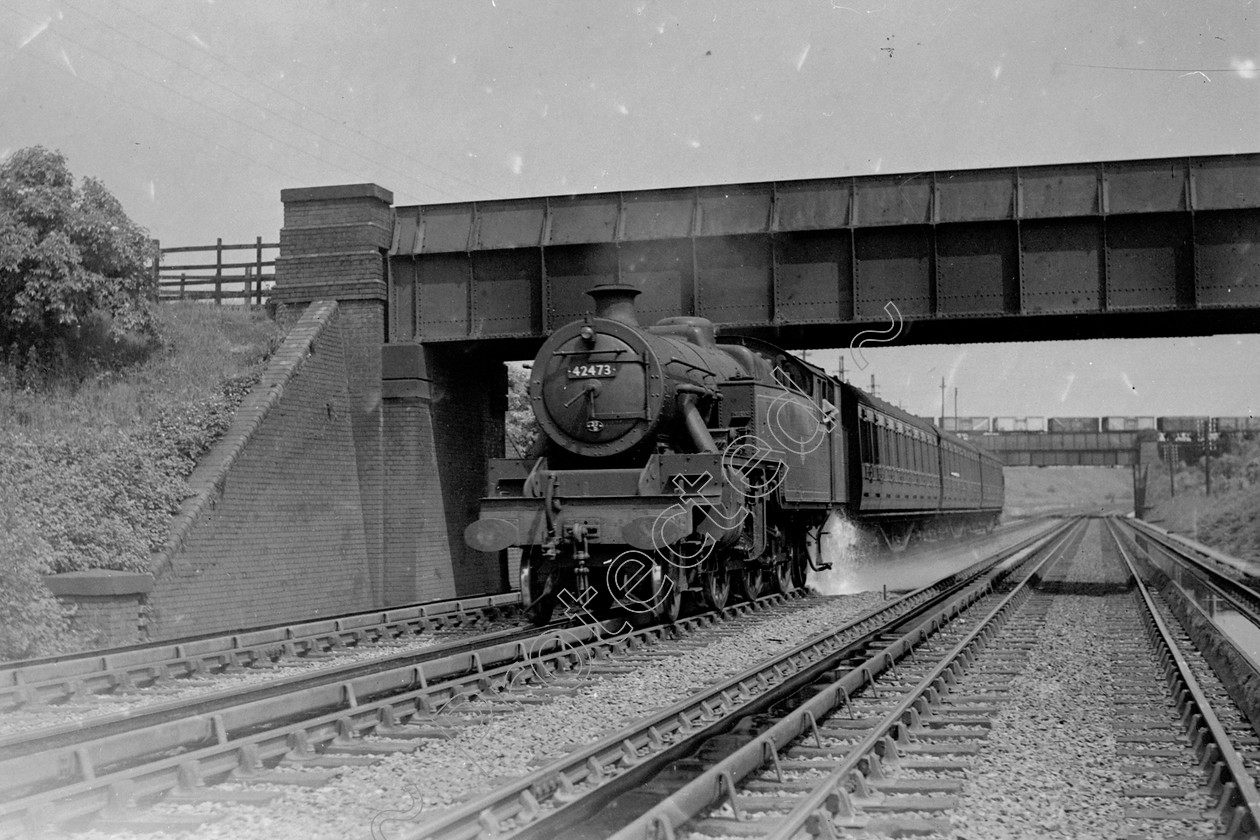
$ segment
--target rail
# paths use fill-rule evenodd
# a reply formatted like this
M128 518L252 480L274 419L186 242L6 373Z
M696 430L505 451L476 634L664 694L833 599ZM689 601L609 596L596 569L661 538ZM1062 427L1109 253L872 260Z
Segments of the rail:
M700 737L730 728L735 720L766 711L774 703L828 674L851 680L883 671L883 659L860 670L842 664L850 656L879 642L892 626L933 620L923 617L939 610L962 610L953 600L979 597L990 590L985 575L1001 564L1016 562L1037 550L1040 542L1063 537L1074 523L1061 523L885 606L871 610L844 626L833 628L667 708L640 718L624 729L571 752L480 797L468 801L439 818L404 833L407 840L469 840L480 836L483 825L515 826L515 836L523 838L555 838L626 791L633 791L673 762L684 758ZM685 820L680 799L672 799L638 824L639 836L672 837L673 830ZM716 787L713 778L692 785L705 792L693 801L695 811ZM759 763L764 756L765 735L748 748ZM669 830L659 831L656 817L663 815Z
M228 778L266 781L298 768L344 767L377 755L414 750L423 739L442 734L436 715L444 709L473 710L470 697L509 695L515 702L529 702L528 687L546 691L546 679L614 651L652 645L664 638L664 626L642 628L623 634L610 624L569 625L559 622L547 628L512 629L448 648L400 652L384 657L189 698L0 739L0 837L14 836L34 826L45 827L133 813L134 803L164 796L198 796L216 801L239 801L237 792L204 790L203 781ZM773 595L680 621L674 628L688 628L781 605L799 595Z
M212 245L161 248L159 240L154 240L155 259L152 270L160 301L189 300L210 300L220 305L226 300L261 306L275 279L275 257L280 243L266 243L260 235L253 243L225 244L221 237ZM225 252L252 251L252 259L234 261L231 254L225 262ZM168 261L168 255L178 255L175 262ZM204 257L199 254L213 255Z
M73 655L0 663L0 711L64 701L79 696L145 687L191 675L227 669L264 667L285 651L296 658L348 647L363 648L377 642L411 638L437 627L471 624L519 605L519 593L449 599L286 624L278 624L132 646L90 651Z
M1211 701L1193 673L1190 665L1178 647L1173 632L1156 607L1157 596L1143 581L1132 552L1119 535L1115 522L1109 520L1108 529L1122 560L1133 576L1138 597L1146 609L1146 621L1150 638L1162 648L1169 688L1178 701L1182 721L1192 723L1191 735L1202 758L1202 767L1213 769L1214 788L1220 793L1221 823L1229 836L1246 836L1254 838L1260 830L1260 794L1242 756L1233 744L1229 733L1213 709Z

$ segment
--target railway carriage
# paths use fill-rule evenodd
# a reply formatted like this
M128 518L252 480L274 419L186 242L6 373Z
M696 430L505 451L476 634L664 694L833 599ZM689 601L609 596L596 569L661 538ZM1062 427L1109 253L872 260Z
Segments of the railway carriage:
M634 286L608 285L591 289L595 313L557 329L540 348L531 371L530 401L544 435L526 459L493 459L479 519L464 531L469 547L490 553L520 547L522 599L533 621L548 622L557 606L600 614L618 612L647 620L678 618L685 595L694 595L711 607L722 607L732 595L753 599L769 586L784 591L803 584L809 559L806 547L835 508L872 525L895 547L902 547L917 529L945 525L953 530L994 523L1002 510L1002 468L993 456L846 383L766 342L734 336L717 337L711 321L692 317L667 318L647 328L637 323Z

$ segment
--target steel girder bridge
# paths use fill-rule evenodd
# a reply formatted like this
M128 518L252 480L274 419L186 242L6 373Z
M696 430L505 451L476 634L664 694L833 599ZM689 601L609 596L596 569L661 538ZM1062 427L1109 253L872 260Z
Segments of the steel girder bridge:
M643 320L682 314L708 317L722 329L765 338L791 348L843 347L862 329L890 329L890 302L905 322L898 343L924 343L1190 335L1260 329L1260 154L1249 154L768 182L396 208L389 253L389 342L475 342L508 358L528 357L544 335L590 308L584 290L602 282L634 283L644 291L639 300Z

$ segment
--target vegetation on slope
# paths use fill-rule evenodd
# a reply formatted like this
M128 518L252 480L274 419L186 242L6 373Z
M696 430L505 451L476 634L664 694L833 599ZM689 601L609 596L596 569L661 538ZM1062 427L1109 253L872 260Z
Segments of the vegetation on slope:
M230 307L158 305L148 262L153 256L147 233L132 222L102 184L88 177L77 185L62 155L34 146L17 152L0 164L0 659L47 654L92 643L69 635L65 612L42 584L43 574L96 568L147 571L152 552L166 542L170 519L187 493L186 480L197 458L226 428L237 405L260 374L263 361L282 336L281 329L260 313Z
M282 338L282 329L259 311L191 304L164 304L154 312L155 338L139 343L85 335L74 346L74 354L47 361L27 355L20 366L11 359L0 368L0 657L8 658L55 650L65 626L56 603L39 582L42 574L95 568L148 571L151 554L167 541L170 518L188 492L186 481L200 455L224 432L237 405L260 375L264 361Z
M1212 496L1206 495L1206 477L1202 458L1193 464L1182 464L1175 470L1171 483L1165 468L1153 469L1148 482L1148 494L1155 506L1147 519L1167 529L1181 533L1232 556L1260 563L1260 441L1245 441L1230 452L1212 459ZM1175 495L1170 492L1175 485Z

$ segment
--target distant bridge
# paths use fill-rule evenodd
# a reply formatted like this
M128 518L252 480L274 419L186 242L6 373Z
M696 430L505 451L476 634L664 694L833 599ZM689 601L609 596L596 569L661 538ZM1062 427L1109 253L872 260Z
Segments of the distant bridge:
M1129 432L1014 433L976 435L965 435L971 442L990 450L1000 457L1005 466L1130 466L1138 461L1138 436L1144 433L1133 431Z

